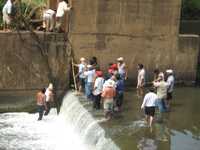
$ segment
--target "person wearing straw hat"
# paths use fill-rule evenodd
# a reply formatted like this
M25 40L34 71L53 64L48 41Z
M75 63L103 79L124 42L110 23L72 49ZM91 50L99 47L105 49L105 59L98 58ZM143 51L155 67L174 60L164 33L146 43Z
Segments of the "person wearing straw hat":
M166 70L167 78L168 88L167 92L167 96L166 103L168 110L170 109L170 102L172 99L172 94L174 89L175 79L173 74L173 70L172 69L168 69Z
M126 80L127 78L127 74L126 65L124 61L124 58L122 57L118 57L120 58L117 58L118 63L117 64L118 72L120 75L121 79Z
M167 82L164 81L164 74L162 71L160 74L159 72L158 79L158 80L153 82L154 87L158 88L157 89L157 95L158 97L157 104L160 112L165 112L166 110L165 101L167 97L167 92L168 86Z
M75 75L79 77L79 83L78 81L79 86L78 89L80 93L83 92L84 94L85 90L84 92L85 84L86 76L84 74L85 70L86 72L87 66L86 59L83 57L81 57L80 60L80 64L73 64L75 63L71 64L77 67L78 67L78 73L79 74Z
M45 94L46 98L46 107L47 107L44 115L48 115L50 111L51 107L51 103L55 100L53 100L53 85L51 82L46 90Z

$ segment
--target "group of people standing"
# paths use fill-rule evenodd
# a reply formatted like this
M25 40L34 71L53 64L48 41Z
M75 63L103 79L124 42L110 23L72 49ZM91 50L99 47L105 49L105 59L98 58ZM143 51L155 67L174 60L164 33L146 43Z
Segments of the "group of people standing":
M151 127L153 122L156 108L157 107L160 113L170 111L170 101L172 100L172 96L174 87L175 80L174 76L173 71L172 69L167 69L165 73L161 72L157 69L154 72L154 80L152 83L153 86L149 88L149 92L144 96L143 102L141 106L141 109L144 109L146 117L147 122L149 122L149 126Z
M79 81L79 92L85 93L87 99L93 101L93 108L96 109L100 109L101 107L101 102L102 102L105 114L106 119L110 119L111 118L114 111L121 111L122 106L123 102L124 84L124 82L127 78L127 72L126 65L124 61L123 57L119 57L116 61L115 63L110 63L108 69L107 73L103 73L100 69L99 65L98 65L96 57L92 57L89 61L88 63L85 58L80 58L80 64L74 64L72 65L78 67L78 72L77 76Z
M44 114L45 116L48 115L51 107L51 103L53 102L53 85L51 82L47 88L44 88L42 89L37 93L36 98L37 104L39 116L38 119L39 120L37 121L42 120Z
M55 28L58 32L64 32L65 30L64 24L66 11L69 11L71 8L71 6L69 6L68 0L59 0L58 7L57 5L57 10L53 10L44 6L43 7L42 19L43 19L42 29L46 30L47 31L54 31ZM18 10L15 7L16 3L17 5L17 0L7 0L7 1L4 6L2 10L3 18L3 27L4 31L9 31L11 28L11 24L13 21L16 15Z

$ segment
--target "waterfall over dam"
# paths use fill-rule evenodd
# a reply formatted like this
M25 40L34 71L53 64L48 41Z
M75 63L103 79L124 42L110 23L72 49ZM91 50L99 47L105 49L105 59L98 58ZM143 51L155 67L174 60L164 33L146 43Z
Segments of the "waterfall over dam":
M78 98L72 93L68 93L64 98L62 107L59 115L56 114L56 110L53 108L48 116L44 116L42 121L37 121L38 113L30 114L25 112L23 113L6 113L0 114L0 149L5 150L68 150L120 150L111 139L105 137L105 130L98 125L98 121L94 119L90 113L83 107Z
M59 116L63 118L64 118L65 121L72 126L74 130L80 137L83 141L85 143L88 145L93 147L93 150L119 150L119 149L111 139L105 137L105 132L103 128L99 125L97 120L95 120L92 116L82 105L79 101L77 97L72 93L68 93L64 98L63 102Z

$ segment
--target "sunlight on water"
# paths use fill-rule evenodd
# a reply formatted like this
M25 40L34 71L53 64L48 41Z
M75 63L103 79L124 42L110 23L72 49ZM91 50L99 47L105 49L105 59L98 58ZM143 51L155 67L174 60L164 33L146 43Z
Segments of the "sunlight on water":
M44 117L42 121L37 121L38 115L37 113L33 114L25 113L8 113L0 114L0 149L7 150L67 150L104 150L105 148L111 150L117 150L119 149L110 138L105 138L105 132L98 124L98 120L95 120L91 115L80 103L77 97L70 93L64 99L60 114L58 116L56 113L56 109L52 109L49 115Z

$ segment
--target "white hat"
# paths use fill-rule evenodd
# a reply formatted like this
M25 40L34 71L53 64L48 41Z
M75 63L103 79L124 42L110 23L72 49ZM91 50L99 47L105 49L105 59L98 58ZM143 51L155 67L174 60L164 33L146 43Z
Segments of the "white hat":
M85 61L85 59L86 58L82 57L81 56L80 61Z
M168 69L167 68L166 73L172 74L173 72L173 70L172 69Z
M164 78L164 73L162 72L160 72L158 76L158 78L163 80Z
M124 58L123 57L119 57L118 59L117 57L117 61L124 61Z
M92 68L92 65L87 65L87 68Z
M114 83L115 82L111 81L111 79L110 79L106 81L104 85L106 87L114 87Z

